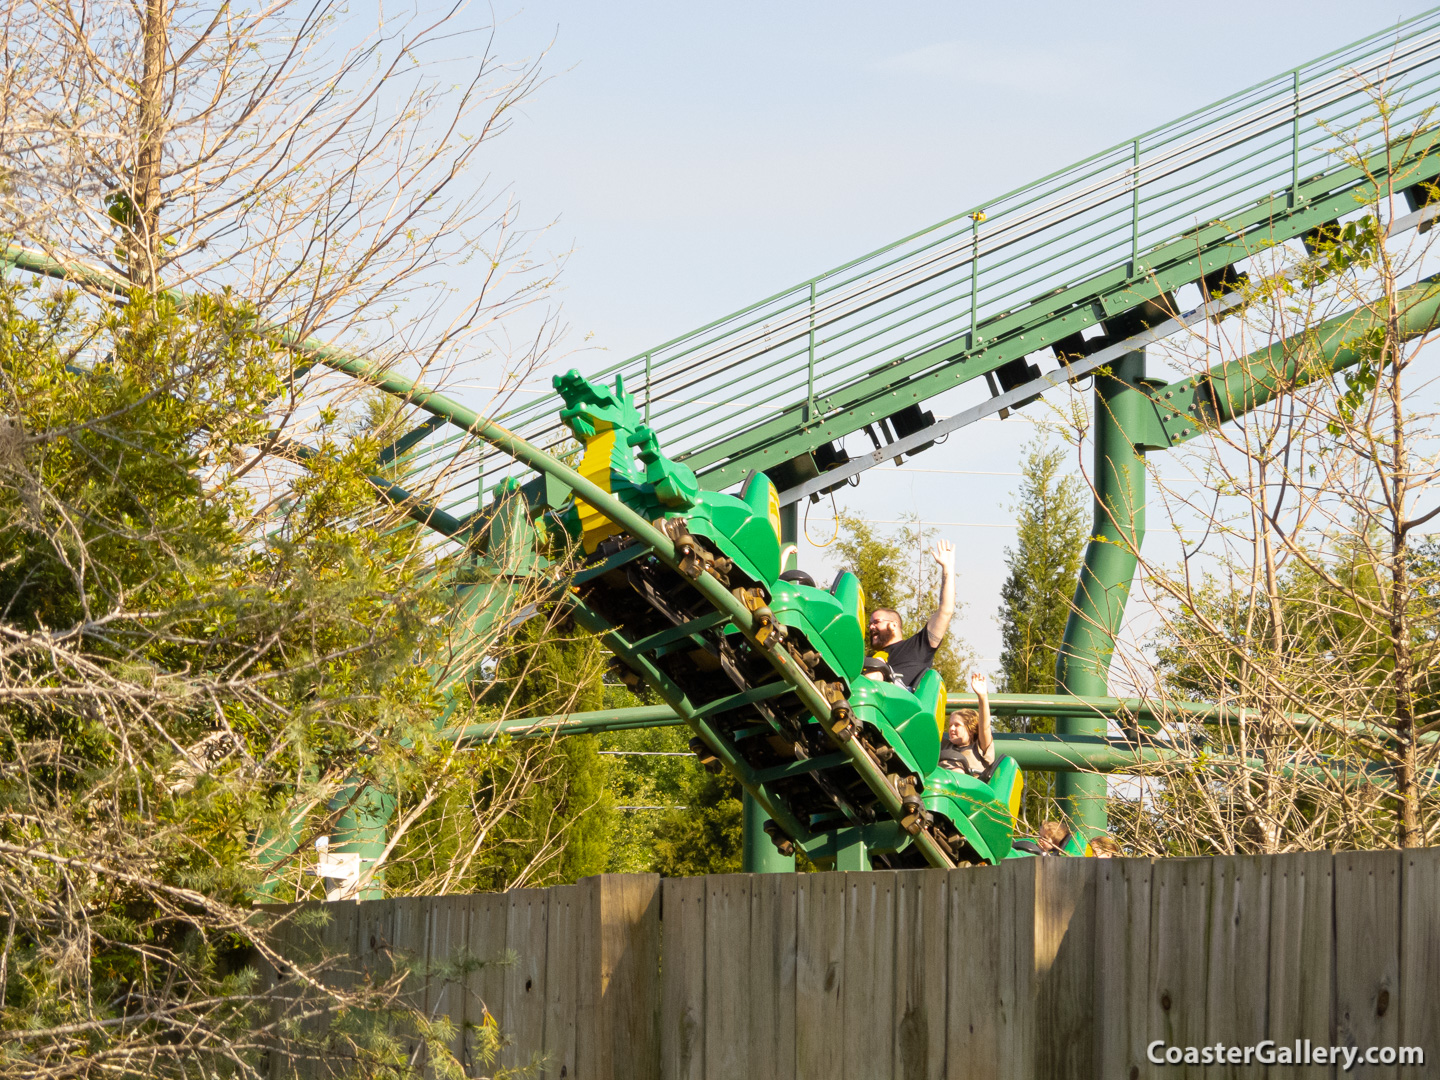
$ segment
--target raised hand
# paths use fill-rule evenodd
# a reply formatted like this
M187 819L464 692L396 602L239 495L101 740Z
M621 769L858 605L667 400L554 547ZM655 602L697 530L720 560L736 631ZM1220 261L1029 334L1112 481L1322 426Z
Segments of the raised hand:
M936 541L930 552L935 562L947 573L953 572L954 562L954 547L952 543L944 539Z
M988 696L988 683L987 678L982 672L972 672L969 677L969 681L972 692L981 697Z

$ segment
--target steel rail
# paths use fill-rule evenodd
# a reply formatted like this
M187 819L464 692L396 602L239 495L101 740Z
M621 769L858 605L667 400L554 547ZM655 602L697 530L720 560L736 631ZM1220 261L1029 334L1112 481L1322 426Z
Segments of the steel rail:
M1089 735L994 733L997 756L1009 756L1025 771L1116 773L1144 770L1166 765L1199 764L1193 752L1172 742L1150 738L1133 739ZM686 725L688 720L666 707L651 706L570 714L558 714L475 725L444 734L450 737L486 741L504 736L515 738L554 738L647 728ZM1080 716L1079 701L1088 714L1161 716L1177 710L1193 721L1214 724L1237 718L1241 710L1197 703L1172 703L1164 711L1142 699L1062 698L1046 695L992 695L992 711L998 715ZM1260 758L1206 750L1205 767L1230 767L1291 777L1297 775L1373 782L1386 771L1383 763L1360 769L1314 753L1315 762L1296 760L1276 768ZM973 697L952 694L947 703L948 710L973 706Z
M411 378L369 362L333 346L289 335L290 343L323 364L395 396L420 409L442 417L496 446L537 472L556 477L581 498L640 541L677 574L682 572L673 542L645 518L575 470L533 446L528 441L443 394L432 391ZM702 570L691 584L714 608L726 614L760 656L789 684L803 705L822 725L889 814L897 820L905 816L899 794L888 784L883 771L857 739L837 740L827 722L832 717L831 705L783 648L768 648L757 638L753 614L710 573ZM924 830L912 839L933 866L950 867L954 864Z
M1238 125L1234 130L1238 130L1261 121L1266 120L1273 115L1280 119L1270 128L1264 128L1264 130L1270 130L1281 127L1292 119L1292 102L1288 97L1260 114L1252 115L1244 120L1243 124ZM1100 192L1110 186L1119 186L1119 190L1113 193L1105 194L1100 202L1109 202L1110 199L1114 199L1128 193L1129 176L1126 173L1125 176L1110 176L1100 183L1090 189L1081 190L1080 195L1089 194ZM1034 222L1035 217L1043 215L1048 210L1056 209L1076 200L1076 193L1071 193L1064 199L1059 202L1046 205L1042 204L1029 215L1003 226L999 235L1004 235L1004 229L1018 228L1018 226L1029 225ZM1209 144L1215 143L1215 132L1207 132L1204 138L1199 138L1192 143L1172 150L1170 155L1186 150L1201 150ZM1160 160L1162 164L1166 159L1166 154L1162 154L1157 158L1149 158L1140 164L1140 174L1153 173L1153 164ZM959 265L965 265L969 260L969 253L970 249L968 243L963 243L952 251L940 253L939 259L950 253L959 252L963 257ZM1191 161L1179 161L1178 164L1154 174L1157 177L1164 177L1174 173L1191 164ZM1006 240L998 245L988 242L981 250L982 256L986 254L1008 245L1013 240ZM1350 80L1347 74L1346 76L1336 76L1333 82L1338 88ZM877 285L886 285L891 282L883 281L877 282L867 281L867 288L873 288ZM1241 143L1248 138L1253 138L1256 132L1250 131L1241 138ZM790 292L797 292L801 291L801 287L796 287L783 294L776 294L776 297L782 297ZM835 304L827 304L818 309L818 311L827 311ZM1319 94L1318 89L1311 89L1306 96L1315 96ZM1205 157L1211 156L1216 147L1212 147L1205 153ZM796 315L796 323L804 319L804 315ZM826 275L821 275L813 281L823 281ZM839 302L843 302L851 299L851 297L841 297ZM952 239L959 238L959 232L946 239ZM1218 145L1218 150L1224 150L1228 145ZM993 239L996 234L993 229L990 234ZM782 328L788 328L788 324L784 324ZM1433 45L1433 42L1427 42L1426 45ZM1220 133L1223 134L1228 134L1228 130ZM1318 88L1322 91L1330 88ZM1040 224L1043 225L1048 225L1047 221ZM1345 92L1340 95L1344 98ZM1302 103L1306 99L1302 97ZM664 348L663 345L657 348ZM1320 102L1320 104L1325 104L1325 102ZM1060 219L1062 224L1064 219Z

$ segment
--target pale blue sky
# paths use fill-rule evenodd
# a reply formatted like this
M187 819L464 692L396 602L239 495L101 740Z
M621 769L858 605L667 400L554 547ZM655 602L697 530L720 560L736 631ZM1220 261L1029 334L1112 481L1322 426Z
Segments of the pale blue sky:
M887 5L829 2L695 4L551 0L522 7L497 3L499 54L514 57L551 49L542 67L550 76L485 159L493 182L512 184L527 223L555 222L540 244L552 253L570 251L561 291L572 348L589 346L566 364L591 369L636 352L1158 124L1425 9L1421 3L1077 4L984 5L923 0ZM977 425L910 463L916 471L874 470L846 499L851 507L884 522L912 510L937 523L961 547L961 595L969 607L957 627L984 658L999 655L996 612L1008 529L987 527L1008 522L1019 453L1031 425L1012 421ZM829 505L815 508L810 532L823 540Z

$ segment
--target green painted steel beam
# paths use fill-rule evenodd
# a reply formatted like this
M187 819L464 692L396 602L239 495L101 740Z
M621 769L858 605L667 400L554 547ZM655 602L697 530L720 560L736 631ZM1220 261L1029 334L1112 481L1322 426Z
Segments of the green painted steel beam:
M1137 415L1136 426L1149 449L1178 445L1311 383L1331 376L1361 361L1361 352L1352 346L1372 330L1384 327L1389 318L1388 306L1382 299L1370 307L1360 308L1326 320L1299 337L1288 338L1236 360L1213 367L1202 376L1182 379L1162 386L1138 389L1134 392L1147 400L1126 405L1126 412ZM1396 292L1396 331L1403 340L1430 333L1440 326L1440 274Z
M1123 722L1128 719L1150 722L1181 721L1211 725L1244 721L1248 711L1231 706L1181 701L1159 702L1144 698L1026 694L992 694L989 700L993 716L1029 716L1063 718L1099 718ZM606 731L679 725L685 721L664 705L529 717L453 729L450 737L484 741L502 735L521 737L599 733ZM1322 718L1302 713L1286 713L1283 721L1302 727L1324 726L1361 734L1382 735L1385 729L1377 725L1335 718ZM709 704L700 711L702 715L761 699L754 690ZM949 694L946 705L947 712L978 707L974 694ZM1440 742L1440 733L1433 733L1425 738ZM759 691L774 693L774 686Z
M680 725L687 722L668 704L520 718L449 729L441 734L458 742L488 742L499 737L526 738L597 734L607 732Z
M1101 323L1215 271L1244 260L1264 248L1294 238L1357 209L1358 201L1372 194L1362 169L1347 165L1305 185L1299 206L1289 207L1286 193L1278 193L1245 212L1198 230L1144 256L1138 278L1123 266L1038 300L1020 311L980 323L981 337L973 343L964 335L915 355L890 361L844 388L817 400L823 421L809 421L806 406L800 402L741 432L677 458L696 470L703 487L716 491L732 485L753 469L768 469L857 431L909 405L918 404ZM1439 133L1417 141L1414 152L1392 166L1398 186L1408 186L1440 175ZM1378 155L1366 165L1387 176L1385 157Z
M1022 769L1034 771L1111 773L1144 767L1175 757L1177 752L1149 739L1138 743L1097 734L1047 734L995 733L997 753L1013 757ZM471 726L451 733L466 740L485 741L503 735L520 738L553 737L685 724L685 720L667 706L649 706L636 708L553 715ZM844 756L836 754L822 758L795 762L756 772L753 779L758 784L844 764ZM1238 718L1238 710L1187 703L1188 719L1210 723ZM1043 715L1034 699L1056 700L1048 695L1003 695L1032 701L1007 703L1012 714ZM1114 705L1127 699L1096 698L1096 707L1105 708L1111 717L1124 711ZM957 695L950 700L950 708L968 707L972 699ZM1221 763L1229 759L1215 756Z
M794 873L796 868L795 855L782 855L764 829L767 818L763 807L747 790L742 795L742 846L741 873Z
M845 756L838 754L831 754L816 758L799 759L777 766L758 771L757 778L765 782L795 777L842 766L846 761Z
M1093 450L1094 521L1056 663L1057 691L1082 696L1107 694L1108 673L1145 532L1145 466L1143 446L1136 446L1132 435L1152 408L1146 390L1144 352L1129 353L1109 370L1096 376L1094 385ZM1103 778L1078 774L1061 775L1056 785L1064 813L1074 826L1095 833L1107 829L1106 786ZM1105 736L1106 720L1098 716L1066 716L1056 720L1057 733L1067 736Z
M698 706L656 666L648 656L635 652L631 644L612 626L581 602L571 601L576 623L589 632L598 634L605 645L633 669L642 673L680 721L689 725L707 744L767 815L798 841L809 837L809 829L788 811L783 802L776 798L737 752L733 744L701 715Z

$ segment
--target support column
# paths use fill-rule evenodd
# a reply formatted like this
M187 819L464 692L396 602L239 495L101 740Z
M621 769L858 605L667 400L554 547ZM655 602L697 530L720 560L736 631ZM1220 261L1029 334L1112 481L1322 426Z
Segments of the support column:
M834 835L836 848L835 871L870 871L869 849L865 841L864 831L856 826L838 830Z
M764 831L764 825L768 818L758 802L747 792L742 791L742 860L741 871L745 873L783 873L795 871L795 859L793 855L785 856L780 853L771 839Z
M1094 455L1094 524L1056 665L1057 689L1075 694L1105 696L1115 642L1138 563L1137 552L1145 534L1145 450L1136 444L1147 419L1144 410L1152 408L1144 391L1145 359L1144 351L1127 354L1095 376ZM1106 777L1094 774L1062 773L1057 776L1057 790L1071 825L1091 833L1107 828ZM1096 717L1057 718L1057 732L1064 735L1105 735L1106 720Z
M374 872L354 898L360 900L381 899L384 895L384 869L373 870L388 844L388 826L396 805L395 796L358 778L353 778L346 782L331 802L331 810L346 806L333 827L330 852L337 855L349 854L358 856L358 871L363 876Z
M795 857L781 855L763 828L768 817L756 800L747 792L742 792L742 873L782 873L795 871ZM797 506L793 503L780 508L781 546L796 543L797 529ZM795 569L797 565L797 557L792 555L785 562L781 570Z

